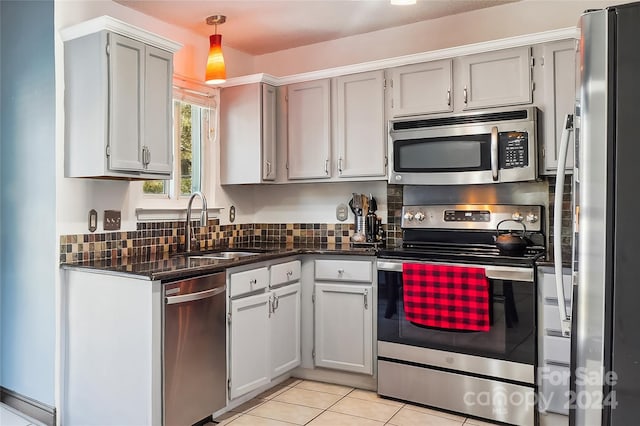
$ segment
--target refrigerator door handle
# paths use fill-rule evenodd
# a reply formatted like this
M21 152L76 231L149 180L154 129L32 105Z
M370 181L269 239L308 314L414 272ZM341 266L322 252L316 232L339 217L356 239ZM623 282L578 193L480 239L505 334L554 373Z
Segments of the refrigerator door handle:
M570 134L573 130L573 114L566 114L560 144L555 188L554 209L554 260L556 289L562 333L565 336L570 336L571 332L571 318L566 309L564 301L565 297L562 269L562 241L561 237L562 225L562 218L563 192L565 176L567 152L570 138Z

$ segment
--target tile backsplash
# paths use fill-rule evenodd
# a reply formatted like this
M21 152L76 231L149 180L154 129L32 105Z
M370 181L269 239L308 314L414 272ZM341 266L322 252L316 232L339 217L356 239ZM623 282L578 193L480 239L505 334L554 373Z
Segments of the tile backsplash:
M176 253L184 247L184 221L173 222L152 222L138 223L136 231L131 231L68 235L60 236L60 263L70 263L98 260L107 260L113 262L123 258L133 257L151 260L170 254ZM220 225L218 218L208 221L207 226L201 227L198 221L192 221L199 250L208 250L217 248L267 245L271 247L285 247L289 246L335 248L348 247L354 228L353 224L342 223L332 224L305 223L269 224L244 224Z
M273 247L282 247L293 246L300 247L341 248L349 246L350 238L354 231L354 223L291 223L269 224L264 223L220 225L218 218L208 221L207 226L201 227L198 220L193 222L195 236L201 250L230 247L267 245ZM172 222L148 222L138 223L135 231L66 235L60 236L60 262L70 263L94 260L106 260L115 261L122 258L133 257L152 260L168 254L176 253L184 247L184 221ZM402 246L402 231L400 226L403 197L403 185L387 185L387 223L385 227L387 247L393 248ZM571 180L567 179L564 192L562 250L564 259L571 259ZM555 178L550 177L548 181L549 186L550 216L549 255L552 256L553 222L553 202Z

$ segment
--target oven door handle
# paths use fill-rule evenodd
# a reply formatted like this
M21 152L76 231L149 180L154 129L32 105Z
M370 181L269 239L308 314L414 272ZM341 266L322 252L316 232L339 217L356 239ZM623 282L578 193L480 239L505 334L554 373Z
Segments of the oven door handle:
M525 282L530 283L534 283L534 268L509 267L467 264L446 263L436 262L429 262L427 263L444 264L453 266L485 268L485 274L488 279L494 279ZM402 268L403 262L395 261L377 260L377 271L402 272Z

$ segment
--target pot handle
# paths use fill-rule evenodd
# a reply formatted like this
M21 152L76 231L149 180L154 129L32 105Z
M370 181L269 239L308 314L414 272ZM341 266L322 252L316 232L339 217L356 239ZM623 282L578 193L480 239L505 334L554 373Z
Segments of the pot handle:
M522 232L521 237L524 238L526 237L526 227L523 221L520 221L512 219L505 219L500 221L499 221L497 225L496 226L496 230L498 235L500 234L500 230L499 227L502 223L507 222L514 222L520 224L523 228L521 232Z

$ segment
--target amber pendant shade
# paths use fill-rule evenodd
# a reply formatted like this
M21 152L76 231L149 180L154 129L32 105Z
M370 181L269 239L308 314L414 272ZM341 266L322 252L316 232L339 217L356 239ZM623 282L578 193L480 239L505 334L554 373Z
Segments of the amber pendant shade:
M222 38L222 34L215 34L210 36L210 45L206 68L205 82L208 84L220 84L226 82L226 71L224 59L222 52L221 42Z

